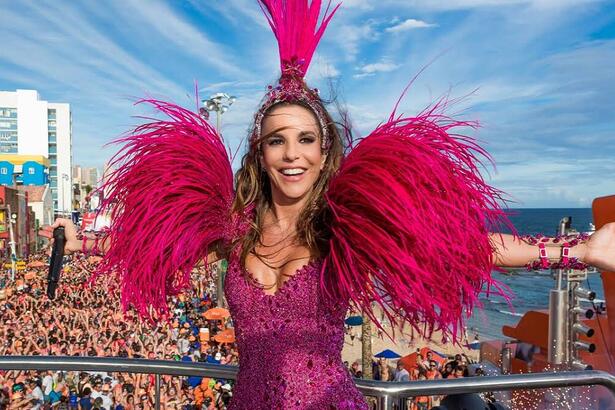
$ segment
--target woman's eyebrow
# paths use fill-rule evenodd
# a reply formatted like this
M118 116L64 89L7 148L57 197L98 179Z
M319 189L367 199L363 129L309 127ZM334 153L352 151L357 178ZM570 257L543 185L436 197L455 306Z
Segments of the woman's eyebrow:
M300 137L305 136L316 136L316 133L312 131L301 131L299 134Z

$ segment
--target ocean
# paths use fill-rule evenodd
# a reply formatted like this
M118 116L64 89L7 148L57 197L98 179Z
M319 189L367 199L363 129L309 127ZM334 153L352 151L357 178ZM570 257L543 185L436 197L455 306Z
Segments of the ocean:
M473 340L474 334L478 332L480 340L499 339L503 338L501 331L503 325L515 325L523 314L529 310L544 309L548 308L549 290L554 287L555 282L548 272L539 273L523 271L518 271L511 275L494 272L493 277L510 288L513 294L513 298L510 304L500 297L492 296L488 298L484 295L481 297L482 309L475 309L472 316L467 322L469 341ZM543 233L547 235L555 235L561 218L568 216L572 217L572 227L581 232L588 231L590 222L592 222L592 209L578 208L571 209L557 208L551 209L516 209L510 219L520 235ZM589 283L583 283L584 287L589 287L597 293L596 301L604 301L604 295L600 275L597 273L589 275Z

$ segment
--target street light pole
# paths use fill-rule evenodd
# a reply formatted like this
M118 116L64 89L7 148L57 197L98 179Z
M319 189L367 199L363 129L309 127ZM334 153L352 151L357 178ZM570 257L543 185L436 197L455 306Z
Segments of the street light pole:
M206 100L202 100L203 106L200 111L202 115L208 116L209 112L216 111L216 130L219 134L221 131L221 117L230 107L236 100L237 98L234 96L229 95L225 93L216 93Z
M15 281L16 267L16 263L17 259L16 254L16 247L14 229L15 218L13 216L10 204L7 204L7 208L9 221L10 245L11 249L11 281Z
M206 100L202 100L203 106L200 110L201 115L207 119L209 116L209 112L216 111L216 130L219 135L221 132L221 117L236 100L236 96L231 96L225 93L216 93ZM224 282L225 266L218 266L218 273L216 283L217 300L220 307L228 307L224 297L223 282Z

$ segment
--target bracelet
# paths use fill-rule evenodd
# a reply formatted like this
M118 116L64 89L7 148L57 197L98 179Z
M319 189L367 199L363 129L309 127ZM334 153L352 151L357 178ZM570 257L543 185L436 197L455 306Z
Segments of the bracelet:
M536 270L557 269L565 269L582 270L587 269L589 265L582 262L577 257L570 257L570 249L575 246L587 240L590 235L583 233L571 235L558 235L555 237L548 237L540 234L535 236L528 235L519 238L527 243L534 245L538 245L539 249L539 259L531 262L526 265L528 271ZM561 254L558 262L549 262L546 250L546 243L558 243L562 242Z
M576 233L578 234L558 235L551 237L540 234L534 235L527 235L519 237L519 239L527 243L532 245L536 245L540 243L549 244L558 244L561 242L568 243L570 247L573 247L584 241L588 240L590 235L586 233Z
M83 254L87 256L88 252L87 247L87 238L84 234L83 236L82 241L82 249L81 249Z
M95 241L94 245L92 249L92 254L98 256L102 256L103 254L102 250L100 248L101 245L103 240L108 237L108 229L107 231L106 229L101 232L96 234Z
M91 251L92 255L98 256L99 254L98 243L99 245L99 236L97 235L95 235L95 239L94 244Z
M538 245L539 249L539 259L540 265L542 269L548 269L550 265L549 261L548 256L544 242L540 242Z

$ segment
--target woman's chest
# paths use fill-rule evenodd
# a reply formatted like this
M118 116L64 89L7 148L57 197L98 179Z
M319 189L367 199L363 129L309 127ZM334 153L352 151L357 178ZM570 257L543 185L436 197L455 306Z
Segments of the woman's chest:
M260 289L267 295L274 295L281 289L282 289L287 281L291 281L294 276L302 271L309 263L312 259L309 249L303 246L297 246L290 244L284 247L284 242L267 246L258 246L251 252L247 254L245 261L245 270L251 280L252 284Z
M310 317L318 317L323 308L323 300L318 286L320 269L320 263L315 261L305 264L299 268L279 287L273 293L265 292L260 285L244 267L236 260L230 260L224 287L225 295L233 316L234 321L253 321L304 320Z

